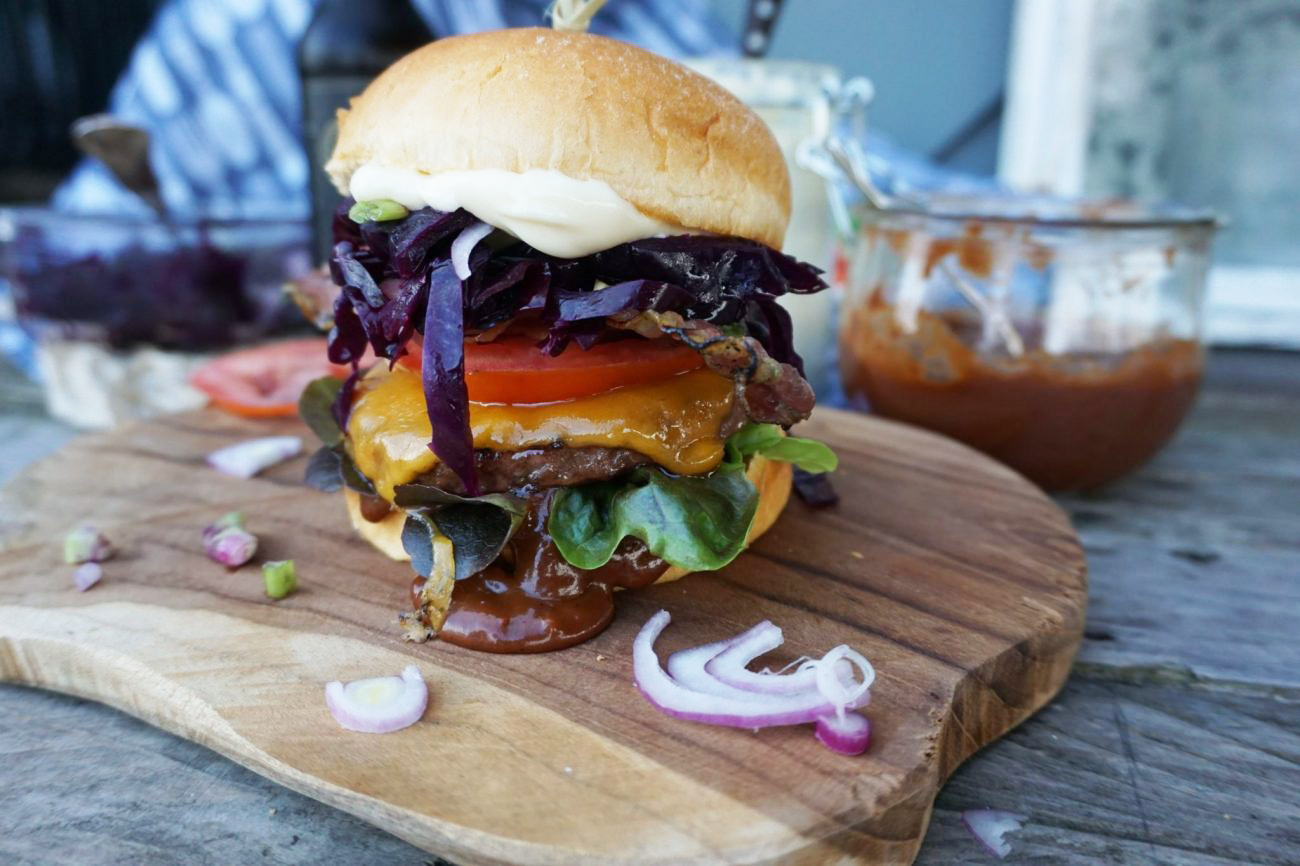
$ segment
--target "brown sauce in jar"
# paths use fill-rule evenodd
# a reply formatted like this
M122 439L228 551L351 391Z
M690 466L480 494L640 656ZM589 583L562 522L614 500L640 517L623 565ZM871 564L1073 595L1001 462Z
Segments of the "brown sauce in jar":
M475 650L508 653L541 652L571 647L596 635L606 628L614 615L613 589L617 588L635 589L652 584L668 567L664 561L650 553L638 539L625 539L607 564L596 570L581 570L569 564L557 550L545 529L554 492L549 490L529 500L529 510L502 558L481 573L456 582L448 615L437 635L444 641ZM418 576L411 585L411 599L417 608L424 579Z
M1154 455L1173 434L1192 405L1203 374L1204 350L1195 340L1158 338L1121 353L1053 354L1031 348L1019 357L992 358L976 352L961 335L967 324L954 318L919 312L915 329L903 329L896 310L873 293L867 303L847 313L840 337L840 365L846 394L852 399L864 399L875 413L950 435L1002 461L1048 490L1092 488L1127 473Z

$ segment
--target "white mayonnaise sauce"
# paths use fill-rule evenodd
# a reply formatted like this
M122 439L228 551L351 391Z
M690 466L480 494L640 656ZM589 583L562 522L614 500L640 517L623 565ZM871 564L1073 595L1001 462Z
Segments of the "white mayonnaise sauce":
M495 169L463 170L435 174L368 164L358 167L350 181L350 194L358 201L389 198L412 210L427 206L444 212L464 208L477 218L515 236L544 253L561 258L577 258L633 240L683 233L687 230L644 215L602 180L579 180L554 170L533 169L521 173Z

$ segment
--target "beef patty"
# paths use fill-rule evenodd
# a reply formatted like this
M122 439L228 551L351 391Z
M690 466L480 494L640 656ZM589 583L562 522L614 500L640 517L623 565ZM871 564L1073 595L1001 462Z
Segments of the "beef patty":
M475 452L475 462L481 488L486 493L533 490L559 486L572 486L610 478L651 462L649 458L629 449L593 446L585 447L568 447L558 444L554 446L507 452L482 449ZM446 464L440 463L417 479L420 483L427 484L461 495L465 492L461 480Z
M567 447L558 445L512 452L501 452L484 449L475 452L475 460L482 493L516 492L525 494L552 487L577 485L610 478L651 462L647 457L626 448L588 447ZM446 464L439 463L430 471L415 479L418 483L431 485L458 495L466 494L462 481ZM375 522L382 520L392 509L391 503L377 495L361 495L361 512L366 519Z

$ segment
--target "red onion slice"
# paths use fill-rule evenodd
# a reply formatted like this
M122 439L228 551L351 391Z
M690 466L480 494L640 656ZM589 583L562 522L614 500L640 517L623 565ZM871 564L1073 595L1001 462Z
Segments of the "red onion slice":
M817 659L804 659L798 661L796 669L789 673L754 672L746 668L755 658L780 646L783 642L783 635L779 628L765 621L732 641L705 664L705 670L710 677L730 687L757 694L788 694L817 690ZM854 682L851 664L842 659L834 663L835 672L848 686ZM862 659L864 675L874 681L874 670ZM675 675L670 657L669 672Z
M963 812L961 818L966 827L989 852L999 858L1004 858L1011 850L1011 843L1004 838L1007 833L1021 830L1023 823L1028 820L1027 816L1010 812L987 809L977 809Z
M875 678L874 669L864 656L845 645L840 645L827 652L813 667L818 690L841 710L839 714L843 716L843 708L861 706L869 699L869 689ZM846 678L842 675L844 661L862 672L862 680L855 680L851 674Z
M408 665L399 676L379 677L359 680L346 684L335 680L325 686L326 705L340 726L348 730L366 733L388 733L409 727L422 717L427 707L428 691L423 678L416 666Z
M821 717L835 714L844 709L855 709L867 702L867 692L863 692L846 705L837 705L817 691L783 695L727 696L694 690L677 681L665 672L654 649L654 643L671 620L668 611L660 611L648 620L635 639L633 647L633 671L637 687L648 700L665 714L681 719L717 725L752 729L814 722Z
M712 674L709 667L717 658L738 648L751 659L780 646L783 642L782 631L768 620L754 626L741 635L728 639L677 652L667 659L666 668L670 677L686 688L707 693L746 700L762 697L728 684ZM816 690L815 681L809 680L808 688L800 690L806 692Z
M832 659L836 676L841 681L832 692L818 685L819 659L801 659L799 670L791 674L750 672L742 667L754 658L783 645L782 629L765 620L737 637L677 652L668 658L665 666L670 677L687 689L750 702L763 702L773 696L806 694L819 692L833 702L848 700L836 696L857 686L852 666L845 658ZM743 685L734 684L714 674L718 660L724 658L723 669L736 665L752 677ZM869 666L863 658L864 676L875 677Z
M286 435L265 437L237 443L215 451L207 456L207 462L215 469L226 474L242 478L251 478L261 471L298 455L302 449L302 439L297 436Z
M831 750L846 755L859 755L867 750L870 740L870 724L867 718L857 713L845 713L841 715L834 714L817 719L815 729L815 735L818 741Z
M98 583L102 577L102 567L96 562L91 561L81 564L74 570L73 579L75 588L80 592L85 592Z
M473 249L479 242L493 231L493 227L486 223L478 221L463 229L453 242L450 251L450 256L456 276L462 280L468 279L471 275L469 259Z

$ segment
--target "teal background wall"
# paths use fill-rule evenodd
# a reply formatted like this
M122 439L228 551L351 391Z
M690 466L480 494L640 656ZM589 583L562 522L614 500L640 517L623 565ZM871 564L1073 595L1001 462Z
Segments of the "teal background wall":
M815 60L834 64L846 73L865 75L874 81L878 92L871 114L872 123L906 148L956 168L987 174L994 173L1013 0L787 0L768 55L775 58ZM716 13L739 32L747 12L748 0L715 0Z

